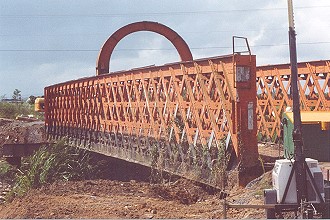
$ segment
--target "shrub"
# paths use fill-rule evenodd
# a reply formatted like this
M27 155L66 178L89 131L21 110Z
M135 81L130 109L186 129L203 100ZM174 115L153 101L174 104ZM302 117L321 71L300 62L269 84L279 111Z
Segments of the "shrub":
M5 161L0 159L0 180L10 180L14 178L14 172L15 172L12 166L10 165Z

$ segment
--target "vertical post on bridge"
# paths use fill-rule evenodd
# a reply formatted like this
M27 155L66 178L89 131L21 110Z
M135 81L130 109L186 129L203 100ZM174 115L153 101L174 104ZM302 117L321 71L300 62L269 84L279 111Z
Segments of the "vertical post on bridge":
M257 103L256 94L256 56L251 54L250 48L248 43L247 38L234 36L233 41L234 75L234 86L236 95L235 108L233 111L235 121L233 130L237 133L238 149L237 148L238 166L238 181L240 186L245 186L252 180L257 177L262 173L262 168L258 159L257 128L257 122L256 107ZM235 52L235 38L244 39L248 50L239 52ZM241 55L241 53L247 53L250 55Z
M256 56L245 56L235 55L235 66L236 77L235 81L236 87L235 113L237 130L238 146L239 150L238 151L238 175L239 185L244 186L253 179L257 177L261 174L261 167L259 163L258 156L257 134L256 97L256 85L255 81L256 77Z

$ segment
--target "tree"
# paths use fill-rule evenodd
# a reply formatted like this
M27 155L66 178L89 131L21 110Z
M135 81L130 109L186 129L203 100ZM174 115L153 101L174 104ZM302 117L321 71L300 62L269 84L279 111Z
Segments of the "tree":
M29 97L29 98L27 102L31 105L33 105L35 103L36 97L32 95L30 96Z
M21 101L22 97L21 99L21 91L17 89L15 89L13 93L12 97L14 100Z

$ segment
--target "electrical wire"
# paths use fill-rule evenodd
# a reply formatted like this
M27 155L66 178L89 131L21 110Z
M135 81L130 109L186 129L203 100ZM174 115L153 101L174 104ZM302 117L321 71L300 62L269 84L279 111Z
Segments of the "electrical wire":
M185 15L208 14L231 13L254 12L258 11L262 12L266 11L270 11L287 10L287 8L255 8L253 9L231 9L223 10L201 11L184 11L162 12L128 13L117 13L109 14L111 13L89 14L19 14L21 15L13 14L4 14L0 15L0 18L25 18L29 17L32 18L37 17L35 18L46 17L126 17L149 16L176 16ZM296 10L313 9L320 8L324 9L325 8L330 8L330 5L325 5L321 6L305 6L295 7Z
M100 50L94 49L0 49L0 52L96 52ZM174 48L128 48L124 49L116 49L114 50L118 52L133 51L164 51L177 50ZM190 47L191 50L198 50L217 49L229 49L233 47L225 46L213 46L211 47ZM272 44L254 45L250 45L251 48L264 47L273 47L288 46L287 42L282 44ZM326 44L330 44L330 42L304 42L302 43L297 43L297 45L311 45ZM239 47L246 47L244 46L236 46Z
M41 34L27 33L25 34L0 34L0 37L25 37L29 36L38 37L50 37L69 36L81 36L83 35L79 33L59 34ZM241 32L259 32L260 30L254 29L240 29L242 30L236 29L238 30L222 30L202 31L183 31L179 33L184 34L203 34L218 33L222 33ZM262 31L268 32L267 31L271 32L278 31L287 31L287 29L285 28L264 28L266 29L262 29ZM107 33L101 33L85 34L84 32L83 36L97 36L109 35L108 31ZM329 27L330 27L330 26L326 26Z

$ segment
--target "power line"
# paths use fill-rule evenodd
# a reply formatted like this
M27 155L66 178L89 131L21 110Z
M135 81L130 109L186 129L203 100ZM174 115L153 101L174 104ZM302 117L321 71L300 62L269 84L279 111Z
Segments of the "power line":
M262 31L269 32L279 31L283 31L287 32L287 27L282 27L284 28L274 28L254 29L250 29L224 30L220 30L200 31L187 31L179 32L183 35L184 34L201 34L218 33L247 32L258 32ZM104 33L82 34L78 33L60 34L40 34L28 33L26 34L0 34L0 37L28 37L26 36L33 37L58 37L63 36L61 37L68 36L86 36L84 37L93 36L98 36L109 35L109 33ZM318 28L326 28L330 27L330 25L321 26L318 26Z
M269 32L279 31L283 31L287 32L287 27L282 27L284 28L274 28L254 29L250 29L224 30L220 30L200 31L187 31L179 32L183 35L184 34L201 34L218 33L247 32L258 32L262 31ZM33 37L58 37L63 36L61 37L68 36L83 36L87 37L109 35L109 33L99 33L85 34L87 33L82 34L78 33L60 34L41 34L27 33L25 34L0 34L0 37L28 37L26 36ZM321 26L318 26L318 28L326 28L330 27L330 25Z
M28 36L39 37L50 37L55 36L53 37L60 36L97 36L109 35L109 33L105 33L81 34L77 33L67 34L34 34L29 33L25 34L0 34L0 37L24 37ZM199 34L218 33L222 33L241 32L257 32L261 31L257 29L242 29L240 30L222 30L202 31L184 31L179 33L184 34ZM261 29L264 31L287 31L285 26L285 28L269 28Z
M0 49L0 52L97 52L100 50L92 49ZM166 51L175 50L175 48L127 48L125 49L116 49L114 50L118 52L123 51ZM191 50L196 50L215 49L228 49L233 47L227 46L211 46L209 47L190 47ZM260 47L273 47L288 46L287 42L282 44L267 44L255 45L251 45L249 46L253 48ZM313 45L326 44L330 44L330 42L303 42L301 43L296 43L299 45ZM237 46L240 47L246 47L244 46Z
M1 52L91 52L98 51L100 50L90 49L0 49Z
M270 11L287 10L287 8L256 8L254 9L233 9L221 10L199 11L180 11L166 12L132 13L117 13L112 14L108 13L92 14L22 14L18 15L12 14L4 14L0 15L1 18L23 18L32 17L30 18L37 17L37 18L44 17L126 17L149 16L167 16L169 15L173 16L180 15L184 15L207 14L230 13L254 12L261 11L261 12L266 11ZM297 10L311 9L322 8L330 8L329 4L322 6L304 6L294 8Z

